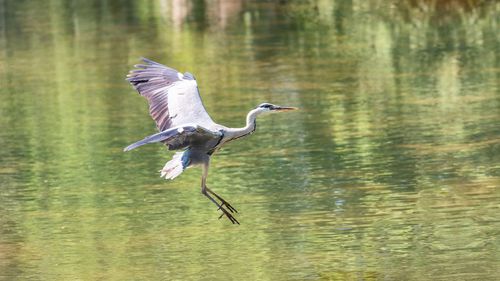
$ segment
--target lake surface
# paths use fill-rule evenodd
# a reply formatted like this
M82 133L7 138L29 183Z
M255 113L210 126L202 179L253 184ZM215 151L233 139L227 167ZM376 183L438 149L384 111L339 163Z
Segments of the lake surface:
M409 1L356 0L334 1L130 1L0 1L0 280L500 280L500 26L500 5L494 1ZM160 145L149 145L123 154L123 147L157 131L144 101L123 78L142 55L195 75L206 107L215 121L234 128L244 125L246 112L264 101L302 108L297 112L260 117L255 135L230 144L214 156L207 184L237 208L240 227L218 217L220 212L200 192L200 169L190 169L174 181L161 180L158 172L173 154Z

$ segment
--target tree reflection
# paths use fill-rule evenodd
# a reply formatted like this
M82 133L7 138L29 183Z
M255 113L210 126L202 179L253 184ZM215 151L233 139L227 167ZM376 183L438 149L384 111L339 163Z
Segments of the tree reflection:
M310 1L205 1L201 0L41 1L0 0L0 145L0 233L0 253L0 265L0 272L34 276L45 269L67 279L101 279L116 274L126 280L131 272L157 280L166 275L156 268L167 268L174 277L206 273L205 256L213 257L212 269L227 261L228 254L241 266L229 269L229 279L260 274L268 279L310 279L317 276L381 276L392 280L411 272L417 277L431 271L451 275L467 269L459 259L491 266L495 261L485 245L494 245L499 178L498 129L499 116L498 3L491 1L384 1L380 0ZM221 151L214 161L218 189L225 194L230 190L247 209L245 220L256 228L230 231L208 220L213 216L191 190L199 175L193 171L174 183L158 182L154 169L167 158L160 146L145 147L145 153L125 154L121 152L129 137L148 135L154 128L143 102L122 78L141 55L196 74L206 107L220 123L239 127L247 110L264 100L303 108L295 117L274 117L259 123L259 134ZM277 271L298 268L309 275L281 276ZM459 232L463 247L452 239ZM225 246L215 250L213 239ZM191 200L192 205L176 203Z

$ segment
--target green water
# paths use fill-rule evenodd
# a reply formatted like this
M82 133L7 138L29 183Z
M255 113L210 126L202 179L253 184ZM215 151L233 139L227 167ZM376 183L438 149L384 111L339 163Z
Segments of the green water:
M21 1L0 0L0 280L498 280L500 276L500 45L500 5L492 1L432 1L324 0L267 2L263 1ZM123 147L156 131L145 101L123 79L141 55L196 75L205 105L215 121L228 126L242 126L247 111L264 101L302 108L297 112L260 117L256 134L229 145L214 156L207 184L238 208L240 226L231 225L200 192L200 169L190 169L174 181L161 180L158 172L173 155L160 145L151 145L123 154Z

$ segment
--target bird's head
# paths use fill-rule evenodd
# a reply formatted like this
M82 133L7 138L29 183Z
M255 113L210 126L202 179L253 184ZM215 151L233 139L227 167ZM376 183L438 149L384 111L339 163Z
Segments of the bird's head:
M290 107L280 106L269 103L263 103L259 105L255 108L260 112L258 113L267 113L282 112L295 110L299 109L295 107Z

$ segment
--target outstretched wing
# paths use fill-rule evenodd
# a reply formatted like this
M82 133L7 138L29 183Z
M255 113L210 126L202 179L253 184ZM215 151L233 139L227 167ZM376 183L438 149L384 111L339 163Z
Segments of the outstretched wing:
M137 142L130 145L123 150L128 151L149 143L163 142L168 146L169 150L175 150L185 148L191 146L203 147L210 149L214 147L219 143L222 133L218 131L211 131L198 125L188 125L184 126L178 126L147 137Z
M174 69L155 62L145 58L141 58L145 64L135 65L136 69L130 71L126 78L138 92L148 100L150 114L156 123L158 130L161 132L173 127L188 124L197 124L209 128L213 128L214 123L204 107L200 97L196 81L193 75L187 72L183 74Z

